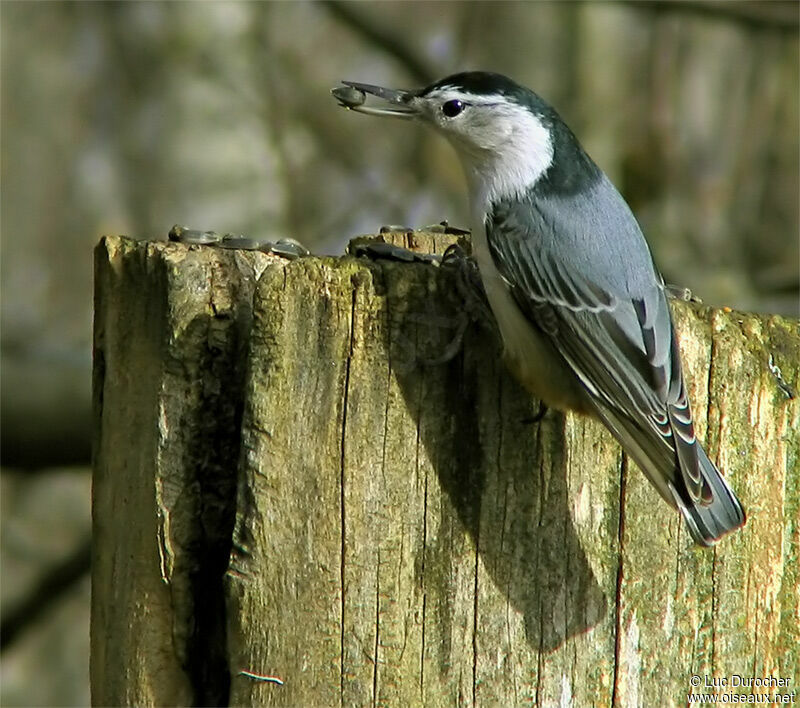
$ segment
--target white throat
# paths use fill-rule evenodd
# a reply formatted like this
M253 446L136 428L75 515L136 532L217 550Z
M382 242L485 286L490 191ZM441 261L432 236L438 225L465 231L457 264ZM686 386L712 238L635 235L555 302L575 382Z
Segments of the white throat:
M520 195L538 182L553 162L554 149L549 130L537 117L521 106L508 105L504 107L504 114L498 117L495 112L493 126L496 130L488 134L485 147L477 147L473 144L468 144L457 136L450 136L462 162L469 188L473 210L484 209L499 199Z

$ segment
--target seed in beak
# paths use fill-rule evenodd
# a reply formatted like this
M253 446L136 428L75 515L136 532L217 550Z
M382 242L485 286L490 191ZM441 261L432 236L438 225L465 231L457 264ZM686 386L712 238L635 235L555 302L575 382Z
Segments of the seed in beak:
M343 86L331 89L331 93L341 106L350 109L364 104L366 99L366 94L365 92L350 86Z

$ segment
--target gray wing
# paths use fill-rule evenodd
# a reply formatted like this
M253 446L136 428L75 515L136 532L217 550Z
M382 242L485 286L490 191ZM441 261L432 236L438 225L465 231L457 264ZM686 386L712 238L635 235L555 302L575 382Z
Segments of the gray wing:
M612 211L596 216L603 203L589 197L590 210L578 197L556 203L554 199L495 205L486 225L488 245L494 261L523 312L550 339L584 386L598 414L647 475L663 498L681 510L697 542L707 544L745 521L738 501L696 440L688 398L680 366L680 360L662 280L656 272L642 234L621 197L613 192Z

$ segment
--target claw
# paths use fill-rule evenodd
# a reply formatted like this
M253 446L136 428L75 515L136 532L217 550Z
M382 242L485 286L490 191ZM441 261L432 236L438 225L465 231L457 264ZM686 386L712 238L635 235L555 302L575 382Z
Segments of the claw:
M542 400L539 403L539 409L536 414L528 418L523 419L522 422L525 424L531 424L531 425L539 423L544 417L549 410L546 404Z

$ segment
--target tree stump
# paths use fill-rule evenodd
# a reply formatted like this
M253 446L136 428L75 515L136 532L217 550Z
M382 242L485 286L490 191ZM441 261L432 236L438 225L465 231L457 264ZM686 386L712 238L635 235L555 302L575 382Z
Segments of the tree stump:
M452 706L683 705L693 693L792 693L800 679L800 407L779 384L799 385L800 325L796 321L675 303L674 310L698 431L748 511L748 525L709 550L694 547L677 513L665 505L599 422L541 409L501 367L499 342L479 326L467 325L462 349L446 364L432 364L466 323L446 268L381 260L309 257L290 262L260 253L105 237L96 249L92 638L91 677L93 702L100 705ZM448 237L416 232L412 238L421 250L443 250ZM735 677L783 680L769 688L736 684Z

